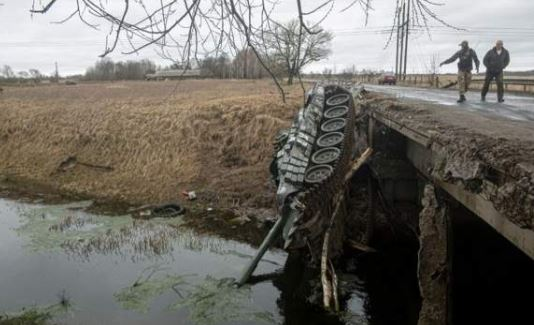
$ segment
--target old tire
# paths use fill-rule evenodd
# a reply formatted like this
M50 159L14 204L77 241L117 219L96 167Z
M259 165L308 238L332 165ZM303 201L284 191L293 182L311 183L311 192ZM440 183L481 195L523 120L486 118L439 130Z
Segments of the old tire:
M177 204L173 203L169 203L171 204L166 204L155 207L152 209L151 214L152 217L168 218L175 217L177 216L185 213L185 209L181 206Z

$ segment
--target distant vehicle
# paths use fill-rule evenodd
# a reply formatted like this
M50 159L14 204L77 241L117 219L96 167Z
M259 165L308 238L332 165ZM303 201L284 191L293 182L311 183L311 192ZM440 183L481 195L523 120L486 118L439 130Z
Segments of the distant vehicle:
M378 80L378 84L381 85L387 84L390 85L395 85L396 83L396 77L394 74L390 73L385 73L381 75Z

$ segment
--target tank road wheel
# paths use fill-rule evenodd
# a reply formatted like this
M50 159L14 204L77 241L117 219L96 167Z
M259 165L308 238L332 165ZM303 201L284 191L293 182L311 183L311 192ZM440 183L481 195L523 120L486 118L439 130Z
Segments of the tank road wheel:
M333 172L333 168L329 165L317 165L312 167L307 171L307 172L305 176L305 181L308 183L317 184L315 183L320 183L329 177Z
M346 120L342 118L334 118L336 119L331 119L325 122L321 125L321 130L324 132L331 132L340 130L344 128L346 124Z
M326 133L319 137L317 141L317 145L322 148L323 147L333 147L338 145L343 142L344 138L344 134L340 132L329 132L331 133Z
M335 160L339 158L341 154L341 150L335 147L327 147L329 148L324 148L317 151L313 154L311 159L313 163L320 165L323 164L328 164L335 161Z
M349 108L346 106L336 106L328 109L324 114L325 117L328 118L337 118L344 117L348 112Z
M326 104L330 106L337 106L345 103L349 101L350 97L350 95L346 94L337 94L327 99Z

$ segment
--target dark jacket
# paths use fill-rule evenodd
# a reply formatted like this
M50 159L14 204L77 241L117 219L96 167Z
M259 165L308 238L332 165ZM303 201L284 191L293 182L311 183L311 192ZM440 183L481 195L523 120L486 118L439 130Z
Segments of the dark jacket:
M459 71L469 71L473 70L473 65L472 63L474 60L477 70L479 69L480 62L478 59L476 52L472 48L465 49L467 50L462 49L457 52L450 58L444 61L443 64L448 64L453 62L459 58L458 66Z
M509 52L503 47L500 56L497 52L496 46L494 48L488 51L484 57L483 62L486 67L488 71L495 72L500 72L506 68L510 64L510 59Z

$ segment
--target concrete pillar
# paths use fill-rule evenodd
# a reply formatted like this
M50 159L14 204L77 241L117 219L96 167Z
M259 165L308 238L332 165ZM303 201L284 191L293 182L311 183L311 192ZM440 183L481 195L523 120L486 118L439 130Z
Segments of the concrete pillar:
M422 199L422 208L419 218L420 235L419 239L420 245L418 263L418 275L420 291L422 298L422 303L418 325L446 325L448 322L448 303L450 275L450 265L448 255L448 238L449 220L448 211L446 203L438 199L433 185L427 184L424 189L424 195Z

